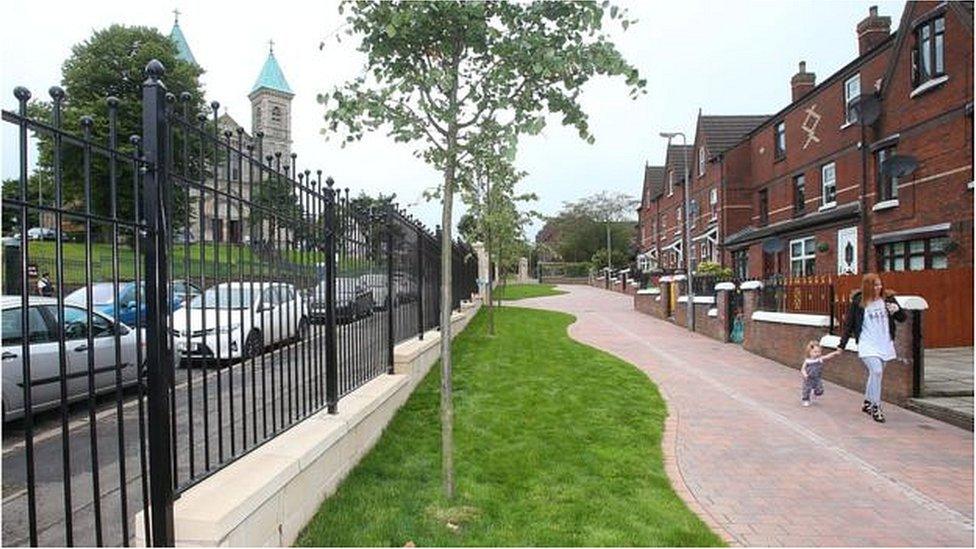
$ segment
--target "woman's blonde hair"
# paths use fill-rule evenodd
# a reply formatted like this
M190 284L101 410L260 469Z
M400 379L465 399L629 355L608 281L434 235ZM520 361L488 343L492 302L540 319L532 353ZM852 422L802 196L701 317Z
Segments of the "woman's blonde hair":
M809 358L812 349L816 347L820 347L820 343L815 340L811 340L806 343L804 353L804 358Z

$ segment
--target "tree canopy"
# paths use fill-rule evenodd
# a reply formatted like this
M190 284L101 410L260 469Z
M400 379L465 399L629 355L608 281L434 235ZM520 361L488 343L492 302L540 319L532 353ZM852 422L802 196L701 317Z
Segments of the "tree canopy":
M62 84L65 94L62 110L62 126L67 132L83 135L82 117L92 116L91 135L96 143L107 144L109 133L109 113L107 98L117 98L117 148L126 154L134 150L128 136L142 134L142 83L145 79L144 69L150 60L157 59L167 68L163 80L168 90L178 96L184 92L190 93L192 106L203 110L203 98L199 78L203 71L199 66L178 59L175 45L154 27L115 25L94 32L90 38L72 48L72 52L62 65ZM82 148L75 146L63 146L62 151L63 182L62 195L65 206L82 207L84 199ZM92 161L92 206L100 213L106 213L112 197L108 177L108 162L99 154ZM37 173L43 186L42 192L47 204L53 196L53 180L51 176L54 165L53 143L49 134L39 134ZM130 165L120 161L118 167L119 180L116 197L120 217L132 219L134 204ZM41 95L36 91L29 111L33 117L51 121L53 103L47 93ZM182 215L174 215L174 220L182 219Z

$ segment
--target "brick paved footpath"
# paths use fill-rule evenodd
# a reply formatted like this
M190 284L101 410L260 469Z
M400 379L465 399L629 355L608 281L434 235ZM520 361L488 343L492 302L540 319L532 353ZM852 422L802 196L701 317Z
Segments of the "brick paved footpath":
M512 305L567 311L578 318L568 331L574 339L599 348L636 365L656 383L668 401L669 417L664 441L666 466L678 494L718 533L733 545L773 546L973 546L973 434L891 405L886 408L887 424L878 424L859 410L863 395L827 382L822 399L806 409L799 405L800 378L798 371L744 351L739 346L719 342L634 311L632 297L586 286L559 286L570 293L561 296L520 300ZM798 356L803 342L797 342Z

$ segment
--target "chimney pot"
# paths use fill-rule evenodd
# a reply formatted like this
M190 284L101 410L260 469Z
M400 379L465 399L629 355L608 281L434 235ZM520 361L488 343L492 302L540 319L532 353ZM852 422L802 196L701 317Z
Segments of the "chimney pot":
M869 9L869 15L857 24L856 28L859 50L859 55L863 55L886 40L891 33L891 18L886 16L879 16L877 6L871 6Z
M816 87L816 77L814 73L807 72L805 61L799 61L799 70L791 79L791 85L792 99L794 102L811 90Z

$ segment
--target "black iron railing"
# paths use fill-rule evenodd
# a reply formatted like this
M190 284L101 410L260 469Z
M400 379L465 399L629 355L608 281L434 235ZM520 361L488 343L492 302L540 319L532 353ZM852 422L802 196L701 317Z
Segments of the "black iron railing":
M202 111L187 94L170 94L162 83L163 66L151 62L143 85L141 136L118 136L118 112L139 107L108 98L103 115L83 118L78 128L63 125L64 91L52 87L51 120L28 117L29 91L17 88L18 112L3 111L3 121L15 126L19 141L17 193L4 188L3 215L21 237L5 239L3 318L4 369L18 372L17 392L4 394L4 542L10 545L128 545L135 534L135 514L141 510L148 544L173 544L173 498L315 413L337 411L342 397L393 368L393 346L439 326L440 238L391 204L353 197L319 172L302 171L287 145L257 133L253 137L219 117L216 101ZM467 243L455 242L451 250L451 305L455 309L477 289L477 258ZM27 240L33 222L53 229L50 240ZM32 175L31 150L40 150L44 165ZM108 186L110 201L93 200L98 186ZM44 194L29 192L37 179L46 183Z

